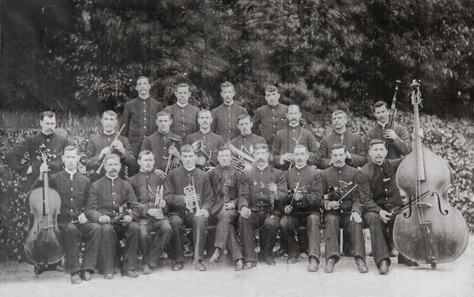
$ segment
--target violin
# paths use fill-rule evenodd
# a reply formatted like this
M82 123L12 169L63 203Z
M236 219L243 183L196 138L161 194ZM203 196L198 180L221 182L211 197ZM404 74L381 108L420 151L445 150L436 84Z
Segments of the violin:
M411 260L420 263L431 264L432 268L436 268L436 263L444 263L453 261L462 255L467 246L469 234L467 224L460 212L449 204L447 200L447 193L451 187L451 172L446 162L439 156L422 146L421 139L416 133L420 130L419 109L421 102L420 84L415 79L411 85L412 101L414 108L415 143L413 151L406 156L398 168L396 175L397 186L406 193L408 201L401 211L395 218L393 230L393 237L394 243L399 252Z
M57 235L59 231L57 223L57 215L59 214L61 205L61 198L56 190L49 188L49 181L47 171L43 175L44 186L31 191L29 198L29 204L34 220L24 242L24 249L27 259L35 265L45 265L58 263L64 257L64 251L58 239ZM47 164L47 154L45 146L41 145L40 151L43 163Z

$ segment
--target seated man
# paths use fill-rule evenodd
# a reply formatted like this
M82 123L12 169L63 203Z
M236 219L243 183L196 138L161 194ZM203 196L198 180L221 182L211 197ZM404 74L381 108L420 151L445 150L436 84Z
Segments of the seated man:
M260 250L263 255L262 259L269 265L275 265L273 251L276 241L281 212L280 209L280 201L286 198L287 186L284 173L277 169L271 168L268 162L270 154L267 144L258 144L255 148L255 157L256 165L249 171L244 171L239 188L239 208L240 212L239 223L240 236L243 247L246 262L243 269L250 269L256 266L257 259L257 255L255 251L255 239L254 234L255 230L259 230L260 238Z
M213 194L208 175L201 170L195 167L196 161L196 155L191 145L184 145L181 149L181 159L183 166L175 169L171 170L166 180L164 190L164 197L169 209L169 219L173 232L173 236L171 242L173 255L171 256L175 261L172 271L179 271L183 269L184 265L183 245L184 241L184 231L185 227L193 227L193 232L195 263L195 267L200 271L207 270L203 263L204 246L206 241L207 221L206 221L213 206Z
M152 152L148 150L144 150L139 153L138 162L140 169L138 173L129 179L129 181L133 188L141 208L139 222L140 232L139 243L143 256L142 262L143 268L143 274L148 274L152 273L152 269L157 269L160 257L164 249L168 244L172 235L172 230L167 216L167 209L166 204L163 198L163 187L164 181L159 175L155 174L153 170L155 162L154 156ZM147 239L151 231L157 233L150 244Z
M64 150L62 157L64 165L64 170L50 176L49 181L51 188L55 189L61 198L61 207L60 212L57 217L58 227L60 231L59 239L60 239L65 252L65 263L66 269L71 273L71 284L79 284L83 280L88 281L92 279L92 275L95 271L97 261L101 229L99 225L88 221L84 213L84 209L91 184L89 179L77 171L77 166L79 159L78 151L76 147L72 146L67 146ZM40 175L33 187L42 186L43 175L49 171L49 166L44 163L40 167ZM79 263L80 244L83 238L85 241L85 248L83 255L82 264Z
M117 176L121 168L119 155L113 154L108 154L105 158L105 168L106 172L105 176L92 184L86 209L87 218L94 223L99 223L102 228L102 235L99 253L99 271L104 274L104 279L112 279L115 272L115 263L117 239L123 237L125 240L125 245L123 259L123 275L130 277L137 277L136 264L138 245L139 229L137 221L139 216L139 205L131 185L126 181ZM130 208L130 213L126 210Z
M332 166L326 169L322 173L322 178L323 188L326 194L321 203L321 208L324 212L326 264L325 273L332 273L334 269L334 265L339 261L340 256L339 239L340 227L349 230L355 261L360 273L367 273L368 269L365 263L365 247L363 235L363 229L362 214L363 208L359 198L359 192L356 181L358 170L346 164L346 150L343 144L337 143L333 145L331 153L331 162Z
M215 198L215 204L211 213L217 220L216 236L214 245L215 251L210 260L211 264L217 262L220 256L223 252L226 246L231 254L233 262L235 263L235 270L239 271L243 269L243 254L237 238L236 225L239 214L237 210L238 202L238 190L241 174L238 170L234 169L231 165L232 154L228 147L221 147L218 152L219 165L208 173Z
M312 272L318 272L320 255L320 213L319 204L322 198L321 172L313 167L307 166L307 162L309 155L306 147L302 145L296 145L293 153L295 162L295 167L286 172L286 180L288 185L289 195L284 204L284 213L280 223L282 246L288 245L288 256L287 264L295 264L300 252L295 238L295 234L299 226L305 226L307 230L309 249L309 263L308 270Z

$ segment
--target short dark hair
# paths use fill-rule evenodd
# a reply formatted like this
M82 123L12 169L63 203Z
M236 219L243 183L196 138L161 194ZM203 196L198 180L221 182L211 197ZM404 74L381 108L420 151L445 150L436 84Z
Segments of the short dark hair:
M212 112L210 110L206 109L201 109L198 113L198 117L203 113L207 113L207 112L211 114L211 117L213 117Z
M139 76L136 80L137 84L139 80L144 78L147 79L148 83L150 84L151 83L149 78L146 76Z
M69 145L65 147L63 152L65 153L67 151L77 151L75 152L79 153L77 147L73 145Z
M235 90L233 84L227 81L221 84L221 90L224 88L233 88L231 89Z
M45 117L54 118L52 117L56 118L56 116L54 112L50 111L45 111L41 113L40 114L40 120L43 121Z
M388 104L384 101L377 101L374 105L374 111L375 109L376 108L381 107L385 107L384 106L388 109Z
M171 114L167 111L166 110L162 110L158 112L156 116L157 119L160 116L168 116L170 120L172 118Z
M294 150L295 152L295 150L300 148L304 148L307 154L309 152L307 146L306 146L302 144L297 144L294 148L293 152Z
M148 150L144 150L140 152L138 156L138 160L141 160L141 157L144 155L153 155L151 156L155 157L154 153L152 151Z
M248 118L249 118L252 123L252 121L250 115L246 114L241 114L243 115L239 115L237 118L237 123L240 123L240 121L245 119Z
M346 150L345 145L341 143L336 143L332 146L331 151L332 152L333 150L342 149L340 148L344 149L344 151Z
M111 154L113 153L106 155L104 159L104 164L106 164L109 159L115 159L120 162L120 157L116 154Z
M229 146L225 145L221 146L218 148L218 155L220 152L229 151L232 153L232 152Z
M107 110L103 112L101 117L102 119L105 115L114 116L115 116L116 119L118 119L118 117L116 113L112 110Z
M191 152L195 154L196 154L196 152L193 146L189 144L186 144L182 146L181 149L181 153L187 152Z
M269 151L269 149L267 144L265 143L259 143L255 145L254 150L255 151L262 149L265 149L268 153Z
M266 87L265 92L279 92L278 88L277 87L273 85L270 85Z
M188 88L188 91L190 91L190 86L186 83L181 83L177 85L176 84L175 91L179 90L178 89L178 88L182 88L184 87Z
M373 139L375 140L371 140L370 143L370 149L373 145L382 144L385 146L385 142L383 140L379 139Z

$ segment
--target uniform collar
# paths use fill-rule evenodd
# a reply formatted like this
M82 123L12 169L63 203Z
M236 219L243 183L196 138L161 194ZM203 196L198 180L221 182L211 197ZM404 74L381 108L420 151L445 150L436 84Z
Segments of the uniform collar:
M185 108L189 103L184 104L184 105L178 102L176 102L177 105L182 108Z

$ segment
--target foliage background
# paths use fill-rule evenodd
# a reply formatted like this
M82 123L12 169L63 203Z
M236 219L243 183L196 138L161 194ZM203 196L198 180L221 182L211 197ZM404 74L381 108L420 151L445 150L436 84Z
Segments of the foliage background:
M264 103L263 92L266 85L275 83L281 91L283 103L301 104L312 131L319 140L331 129L328 119L329 112L338 108L348 110L352 116L351 129L364 136L373 123L370 106L377 100L391 101L396 79L403 80L398 97L401 110L410 111L409 86L412 79L421 79L423 95L425 99L422 119L426 137L425 145L445 158L455 171L455 190L448 198L462 211L472 231L474 226L473 193L473 116L474 112L472 67L473 55L472 0L269 0L265 1L235 0L62 0L2 0L0 4L0 87L2 120L1 173L2 198L0 202L0 261L20 259L21 243L27 227L22 178L3 166L4 153L24 137L35 132L37 119L23 116L50 108L62 115L60 122L69 133L70 139L83 148L97 128L97 114L106 109L122 110L124 103L137 95L134 89L136 76L147 75L152 79L152 95L166 105L174 102L173 85L184 80L192 85L192 103L198 106L212 108L220 104L220 84L227 80L233 82L237 92L236 99L251 112ZM399 122L412 128L412 116L401 111Z

